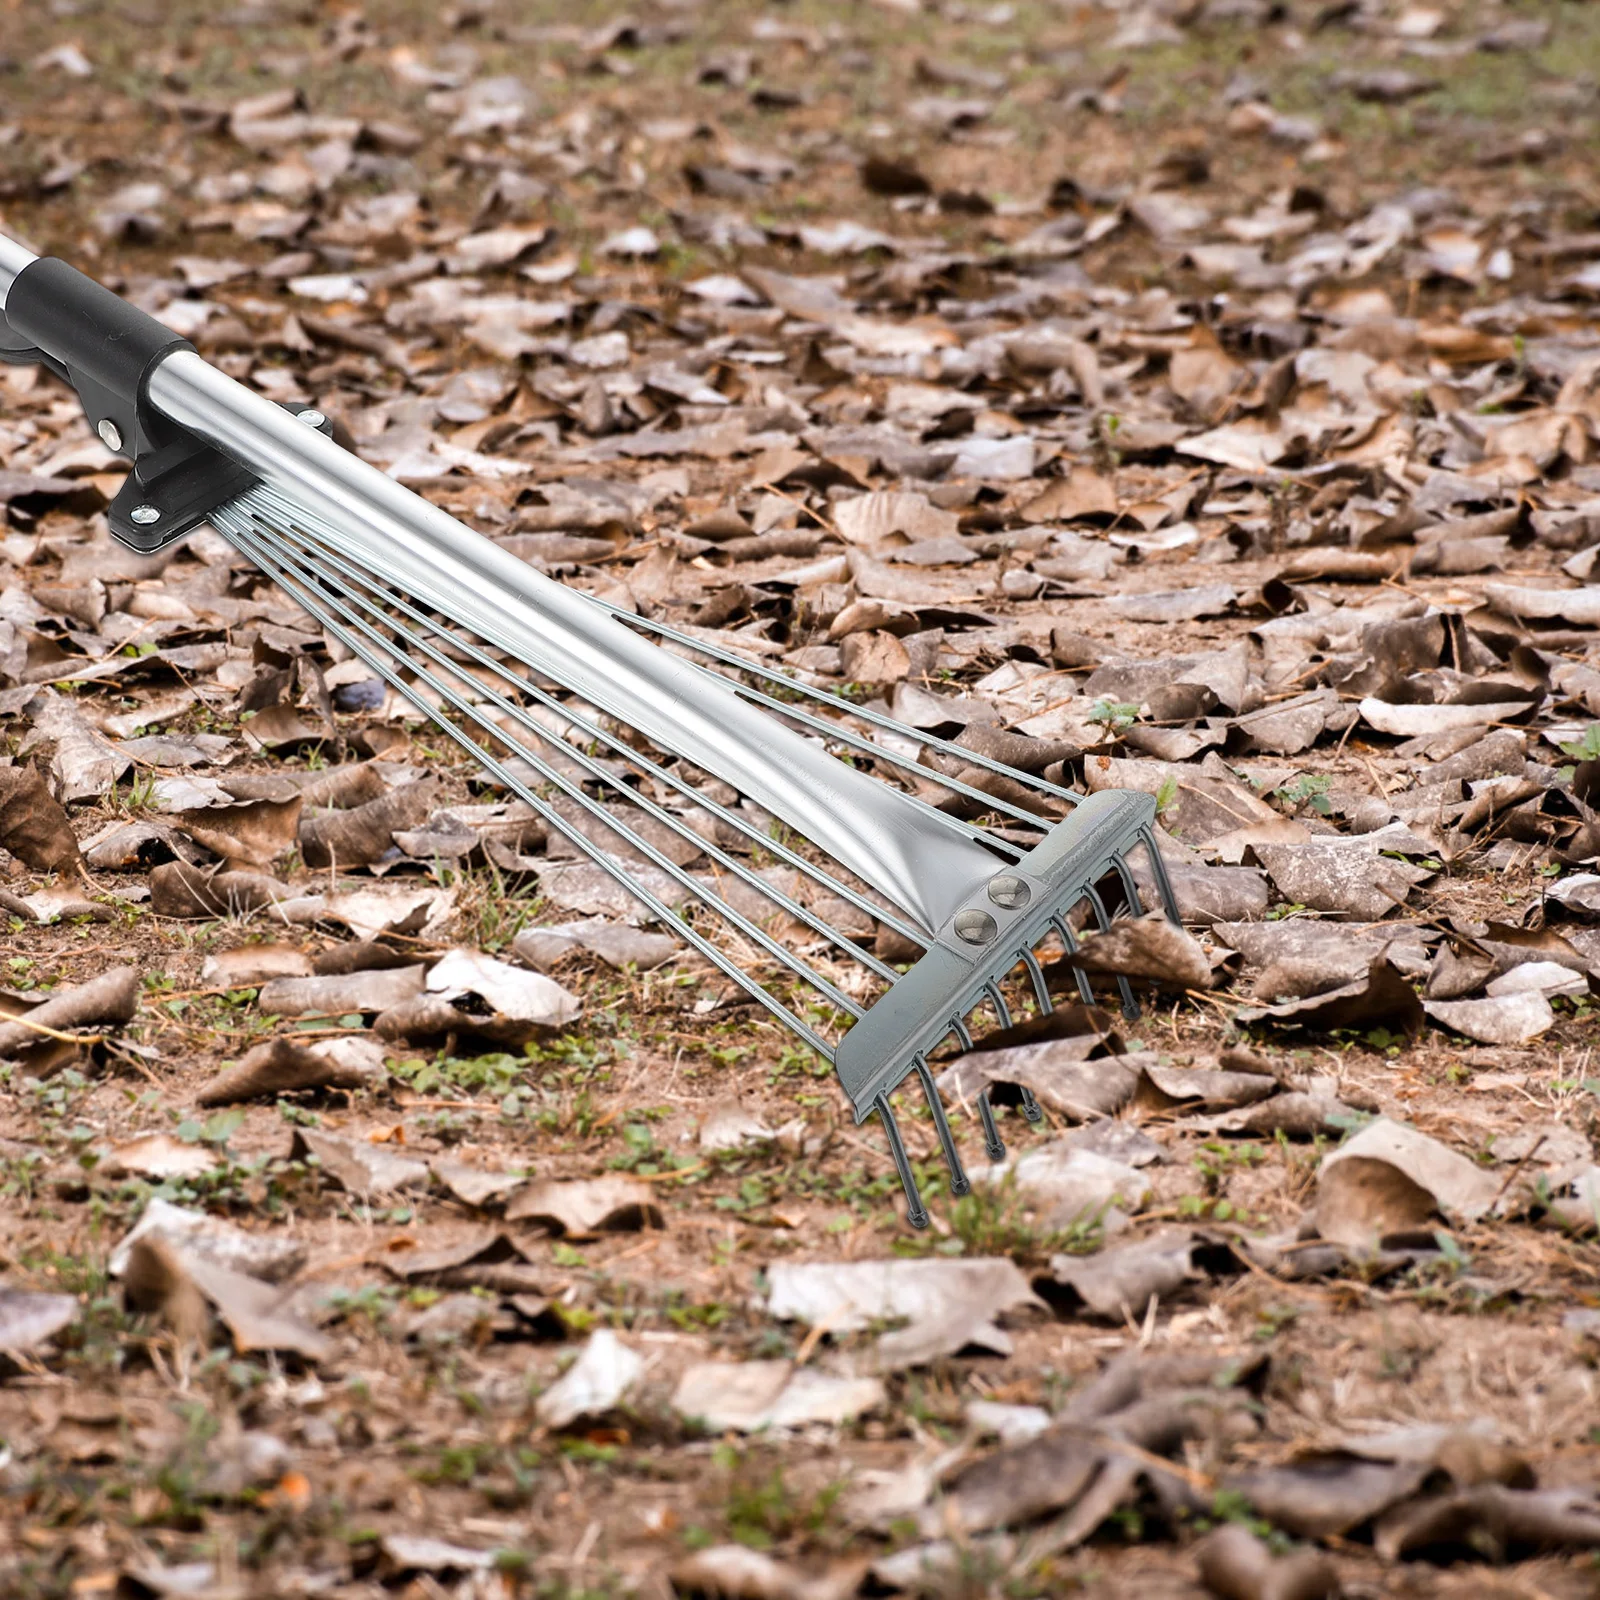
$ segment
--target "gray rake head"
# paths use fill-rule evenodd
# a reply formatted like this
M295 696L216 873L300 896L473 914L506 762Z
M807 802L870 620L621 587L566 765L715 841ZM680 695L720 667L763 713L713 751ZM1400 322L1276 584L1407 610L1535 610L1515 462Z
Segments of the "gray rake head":
M0 237L0 360L40 362L74 386L99 437L133 466L107 513L113 535L136 550L156 550L206 519L392 689L767 1012L833 1064L859 1122L881 1118L916 1227L929 1221L890 1101L908 1075L921 1082L956 1195L970 1188L929 1064L944 1039L970 1049L972 1013L989 1009L1004 1030L1013 1020L1005 986L1020 968L1040 1014L1053 1008L1038 950L1049 943L1074 950L1076 918L1108 927L1107 881L1132 914L1143 911L1128 854L1142 845L1163 910L1178 917L1156 844L1154 800L1136 792L1082 796L830 694L730 648L737 636L702 639L556 583L334 444L321 412L273 405L204 362L186 341L70 267ZM883 933L922 953L903 972L871 947ZM1005 1157L986 1092L976 1099L990 1159ZM1131 986L1118 979L1125 1012L1137 1014ZM786 871L757 870L755 847ZM1025 1115L1043 1115L1025 1091ZM688 870L703 854L713 872ZM772 817L793 832L773 837Z
M788 843L736 805L721 803L692 761L650 743L461 625L419 604L385 575L338 552L304 511L270 489L258 488L211 513L212 525L372 671L672 931L833 1066L859 1124L876 1115L882 1122L915 1228L929 1220L890 1099L913 1073L925 1094L955 1196L971 1188L929 1061L942 1040L972 1048L971 1014L986 1007L1002 1029L1014 1022L1003 984L1019 971L1041 1016L1054 1008L1038 951L1049 943L1076 950L1075 913L1106 929L1113 918L1101 885L1110 878L1129 913L1144 910L1128 855L1142 846L1160 906L1176 921L1177 909L1156 841L1154 798L1117 790L1086 797L859 706L747 656L588 596L596 610L682 654L748 701L829 751L927 803L937 793L1000 819L1002 831L969 828L993 854L994 873L930 933L801 839ZM798 980L847 1023L832 1042L814 1008L807 1014L756 975L762 964ZM869 941L880 926L923 950L904 972L873 953ZM987 1089L975 1101L990 1161L1005 1159ZM1041 815L967 781L982 774L1037 798ZM692 872L666 847L670 837L709 857L717 873ZM760 872L737 852L753 846L794 871L788 877ZM1117 980L1124 1014L1139 1015L1131 985ZM1043 1117L1033 1094L1023 1091L1023 1111L1032 1123ZM1078 995L1092 1004L1091 983L1077 971ZM773 928L791 918L787 939Z

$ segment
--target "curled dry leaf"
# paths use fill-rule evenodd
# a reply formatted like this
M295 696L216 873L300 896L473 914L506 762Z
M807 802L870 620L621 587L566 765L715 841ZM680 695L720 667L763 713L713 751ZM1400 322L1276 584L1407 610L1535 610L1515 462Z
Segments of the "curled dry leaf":
M268 1282L282 1282L303 1267L308 1253L303 1242L278 1232L250 1232L200 1211L180 1207L159 1197L152 1198L136 1223L112 1253L107 1268L111 1276L119 1277L124 1273L132 1246L138 1241L156 1235L182 1247L186 1253L202 1256L214 1263Z
M1191 1231L1169 1229L1145 1239L1082 1256L1055 1255L1051 1258L1049 1274L1034 1277L1034 1288L1062 1314L1073 1315L1091 1314L1118 1322L1143 1317L1154 1297L1166 1302L1192 1284L1204 1281L1209 1270L1235 1271L1238 1264L1231 1250Z
M80 860L78 843L65 809L51 794L39 772L31 765L0 766L0 847L34 871L61 873L76 870Z
M304 863L314 869L345 870L378 862L395 848L394 834L419 827L431 813L438 797L438 782L428 779L402 786L354 808L301 815L297 835Z
M1198 943L1185 929L1175 925L1159 912L1136 919L1117 919L1107 931L1090 930L1081 935L1080 948L1066 959L1073 965L1091 973L1118 976L1184 990L1203 990L1212 987L1212 967Z
M317 1089L370 1090L384 1083L384 1049L373 1039L353 1038L319 1041L307 1046L286 1038L276 1038L253 1047L236 1065L226 1068L196 1095L196 1104L207 1108L278 1097L290 1093Z
M302 802L300 795L285 800L257 799L231 804L184 810L170 814L171 824L230 863L266 868L295 845Z
M282 1016L341 1016L353 1013L376 1014L388 1011L423 993L426 968L418 965L372 969L348 974L333 974L274 979L262 986L257 1003L264 1013Z
M664 1217L650 1185L618 1174L589 1180L541 1181L529 1185L511 1197L505 1213L507 1221L535 1223L553 1233L581 1237L612 1231L627 1231L664 1227Z
M1305 1550L1277 1557L1265 1542L1239 1523L1228 1523L1208 1535L1197 1552L1199 1574L1207 1589L1221 1600L1334 1600L1344 1591L1331 1561L1319 1552Z
M293 1154L298 1159L311 1159L344 1190L358 1196L371 1198L427 1187L428 1167L424 1162L400 1155L386 1147L363 1140L344 1139L318 1130L301 1127L294 1132Z
M1372 1249L1383 1236L1425 1226L1437 1215L1468 1222L1487 1213L1501 1190L1500 1179L1444 1145L1410 1127L1384 1118L1373 1122L1321 1162L1314 1219L1321 1237L1358 1249Z
M807 1263L774 1262L768 1274L767 1313L778 1320L798 1320L836 1334L856 1331L875 1321L908 1320L914 1323L941 1315L953 1307L981 1306L990 1319L1040 1302L1015 1264L1005 1258L978 1258L967 1260L891 1260Z
M1495 1045L1518 1045L1539 1037L1555 1025L1556 1017L1549 1000L1541 989L1507 993L1476 1000L1427 1000L1423 1002L1428 1017L1450 1030L1480 1043ZM1562 968L1563 984L1573 976ZM1579 979L1585 994L1588 985Z
M131 1021L137 1012L140 990L140 974L134 967L113 969L87 982L50 996L10 1021L0 1020L0 1059L49 1036L43 1030L59 1032L79 1028L115 1028Z
M675 1563L669 1574L673 1591L683 1596L704 1596L708 1600L847 1600L858 1591L864 1574L864 1561L841 1562L828 1572L810 1577L784 1560L741 1544L710 1546Z

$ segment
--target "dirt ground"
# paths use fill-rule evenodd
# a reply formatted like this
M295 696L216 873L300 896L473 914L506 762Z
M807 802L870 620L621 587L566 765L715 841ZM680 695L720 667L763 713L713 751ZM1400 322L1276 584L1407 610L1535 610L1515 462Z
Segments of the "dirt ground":
M987 1009L933 1062L974 1186L954 1197L916 1080L894 1102L932 1223L914 1231L879 1124L855 1121L829 1067L715 964L718 952L831 1038L847 1014L704 908L669 930L583 861L581 805L667 834L693 767L624 775L648 742L608 722L551 745L558 774L496 778L428 720L340 639L209 526L150 558L110 542L105 511L124 475L67 387L34 364L0 367L0 1591L9 1596L726 1596L810 1600L865 1594L1578 1597L1600 1593L1600 1067L1600 810L1600 9L1570 0L1154 0L585 5L0 0L0 231L95 275L270 399L331 418L341 442L546 573L756 668L842 699L819 714L865 735L851 762L955 816L1031 844L1073 791L1134 788L1152 797L1185 931L1130 917L1082 944L1093 1006L1053 943L1048 1022L1013 974L1010 1028ZM693 904L756 872L859 942L832 948L768 895L749 914L768 937L864 1006L916 951L793 868L828 856L730 786L668 848ZM508 681L452 644L439 665L477 706ZM992 1093L1009 1159L985 1166L978 1093ZM502 761L510 723L477 728Z

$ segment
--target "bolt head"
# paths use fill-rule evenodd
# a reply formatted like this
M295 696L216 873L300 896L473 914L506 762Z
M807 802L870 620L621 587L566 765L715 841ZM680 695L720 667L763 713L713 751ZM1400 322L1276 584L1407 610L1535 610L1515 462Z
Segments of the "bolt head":
M146 504L134 507L129 513L129 517L132 522L141 526L151 526L160 520L162 514L159 508Z
M315 408L308 408L297 413L297 419L308 426L315 428L321 428L327 420L324 414Z
M987 912L977 908L970 908L958 914L954 922L954 932L962 941L974 945L986 944L994 938L998 930L995 918Z
M123 445L123 440L120 431L115 422L108 418L100 421L97 426L97 432L100 438L107 448L114 452L121 452Z
M995 904L1006 909L1018 909L1026 906L1031 898L1031 891L1028 884L1020 877L1010 874L1001 874L992 879L988 886L989 899Z

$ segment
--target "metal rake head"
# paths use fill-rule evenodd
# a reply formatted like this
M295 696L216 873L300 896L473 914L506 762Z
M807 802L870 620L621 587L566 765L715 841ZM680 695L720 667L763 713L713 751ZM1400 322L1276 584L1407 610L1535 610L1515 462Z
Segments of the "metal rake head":
M1010 1025L1006 985L1020 968L1042 1013L1052 1005L1037 949L1075 944L1075 916L1109 924L1104 879L1135 914L1142 908L1127 853L1143 845L1164 910L1177 914L1156 847L1154 801L1136 793L1087 797L860 707L714 641L632 614L554 582L336 445L320 411L276 407L204 362L185 340L71 268L0 237L0 360L41 362L74 386L100 438L132 467L108 514L113 535L138 550L154 550L206 519L402 698L441 729L560 836L835 1067L859 1121L882 1119L915 1226L928 1221L890 1099L912 1072L923 1086L956 1194L970 1187L928 1061L944 1038L970 1047L969 1016L982 1007ZM1005 1155L986 1095L977 1102L991 1159ZM797 982L817 998L808 1006L786 991ZM1120 979L1124 1009L1134 1013L1133 991ZM906 971L890 962L920 950Z

